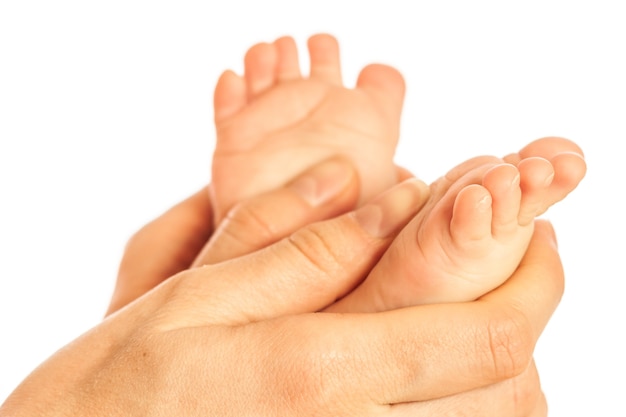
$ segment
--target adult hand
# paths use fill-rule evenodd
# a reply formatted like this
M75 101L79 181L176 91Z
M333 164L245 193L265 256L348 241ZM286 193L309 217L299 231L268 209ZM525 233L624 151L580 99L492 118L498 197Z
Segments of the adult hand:
M340 212L355 204L357 185L352 171L331 166L322 166L302 175L300 183L304 185L305 190L317 189L319 193L329 197L327 204L305 204L298 187L286 187L239 204L231 213L196 259L194 265L209 264L232 258L257 250L287 235L305 224L327 217L334 210ZM179 271L185 269L198 251L198 245L164 245L160 239L169 231L177 233L174 242L193 242L187 237L197 235L192 225L204 222L209 226L210 206L207 195L204 191L181 203L141 230L129 243L120 272L116 294L124 294L123 288L139 288L139 291L128 291L126 300L130 301L166 278L171 270L166 267L181 258L178 253L189 253L185 263L175 263ZM422 402L421 406L425 411L454 412L462 411L471 414L470 410L482 410L480 415L527 415L520 412L513 414L502 412L509 409L528 410L530 406L536 407L536 415L545 415L545 399L541 390L534 361L521 375L487 387L435 401ZM326 189L328 173L334 173L334 184L347 183L345 188ZM400 181L412 177L409 172L399 167L398 172ZM159 280L150 280L155 268L161 266ZM156 248L161 255L152 260ZM509 158L519 158L518 154L511 154ZM552 273L559 275L561 271L557 268ZM154 242L161 242L161 247L155 247ZM148 283L142 287L135 284ZM198 219L195 223L189 219ZM332 162L341 164L340 160Z
M562 294L562 272L550 227L540 223L528 253L516 274L498 289L473 303L422 306L375 314L345 315L314 313L349 291L367 272L400 227L410 219L420 198L420 188L410 181L356 212L305 228L266 249L224 263L187 270L166 281L53 356L24 381L1 408L0 415L286 415L400 415L427 416L436 411L465 410L454 405L472 398L477 415L545 416L542 400L521 400L528 410L502 403L486 404L477 400L482 393L506 392L507 381L528 371L533 347ZM492 414L497 406L506 413Z
M358 199L359 184L356 172L348 160L332 158L304 172L281 188L237 204L230 212L214 233L212 208L208 191L206 187L173 207L135 233L128 242L120 265L116 284L107 315L111 314L147 292L168 278L193 266L215 263L255 251L279 240L307 224L337 216L354 208ZM405 179L410 175L399 168L399 174Z
M206 188L180 203L136 233L129 241L121 265L116 286L107 315L112 313L156 286L165 279L189 267L215 263L255 251L288 235L299 228L314 221L326 219L353 208L357 200L358 185L355 171L343 160L334 158L304 173L282 188L238 204L214 234L212 222L213 215L208 192ZM508 163L516 164L523 158L539 155L549 159L566 149L575 154L584 155L579 146L565 138L551 137L531 142L519 151L503 157ZM411 177L411 173L401 167L397 167L399 182ZM572 188L571 185L555 183L556 187Z
M177 273L192 267L216 263L250 253L267 246L314 222L328 219L353 209L357 203L359 188L357 174L351 163L341 158L331 158L302 173L283 187L239 203L231 209L222 223L214 231L212 209L209 193L206 187L173 207L135 233L129 241L122 259L114 292L106 315L110 315ZM401 167L397 167L398 182L411 178L413 174ZM427 198L428 192L426 185L422 183L423 202Z

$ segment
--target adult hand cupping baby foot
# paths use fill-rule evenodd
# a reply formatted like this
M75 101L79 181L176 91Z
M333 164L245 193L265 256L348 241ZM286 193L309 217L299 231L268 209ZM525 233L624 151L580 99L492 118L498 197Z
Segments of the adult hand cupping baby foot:
M305 171L282 187L239 203L231 209L222 223L213 231L211 201L206 188L179 203L141 229L129 240L121 263L115 288L107 314L111 314L150 290L168 278L188 268L217 263L250 253L265 247L314 222L328 219L353 209L358 201L359 184L356 171L346 159L332 158ZM419 209L428 196L426 184L418 183L422 197L414 209ZM409 179L412 175L402 167L397 167L399 181Z
M348 161L334 158L321 163L302 173L284 186L237 204L215 231L212 222L212 205L206 188L176 205L138 231L128 242L119 270L117 282L107 315L116 311L150 290L168 278L191 267L215 263L230 259L258 250L285 237L306 225L316 221L328 219L353 209L357 203L359 186L356 171Z
M421 198L421 187L408 181L359 211L304 228L288 238L255 253L223 263L180 272L57 353L28 377L0 409L0 415L116 415L336 415L431 415L434 410L460 410L472 403L489 410L510 410L512 396L521 394L513 382L523 383L530 393L521 400L529 415L543 403L531 359L533 345L561 296L563 275L548 227L541 226L519 271L500 288L476 303L425 306L368 315L312 314L346 293L363 277L400 227L411 218Z

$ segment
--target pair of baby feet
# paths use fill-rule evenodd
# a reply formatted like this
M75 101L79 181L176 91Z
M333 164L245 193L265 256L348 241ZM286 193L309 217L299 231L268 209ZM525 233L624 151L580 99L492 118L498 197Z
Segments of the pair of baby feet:
M361 181L361 202L365 202L397 183L397 171L393 159L397 143L405 87L402 76L394 68L376 64L365 67L359 75L355 88L346 88L342 83L338 43L332 36L321 34L309 38L310 72L305 78L301 73L296 45L292 38L286 37L253 46L245 56L243 77L228 70L222 74L215 88L214 104L217 139L213 158L211 191L218 223L236 202L281 186L301 171L332 156L343 155L354 162ZM463 162L431 185L429 199L411 222L399 233L373 270L356 289L327 310L338 312L383 311L417 304L473 300L500 285L514 272L527 248L536 218L574 189L585 175L586 167L581 149L571 141L560 138L545 138L532 142L517 153L501 158L482 156Z

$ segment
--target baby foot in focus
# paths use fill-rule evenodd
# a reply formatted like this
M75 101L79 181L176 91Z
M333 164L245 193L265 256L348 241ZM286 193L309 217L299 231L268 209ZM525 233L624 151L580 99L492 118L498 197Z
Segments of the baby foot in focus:
M216 85L214 96L215 121L217 134L216 145L212 163L211 191L217 224L234 204L244 199L278 187L309 167L332 156L344 155L355 163L361 182L360 202L368 200L396 183L396 170L392 160L398 140L400 119L405 88L403 78L396 69L382 65L369 65L361 71L355 88L347 88L342 83L338 43L331 35L319 34L309 38L310 73L307 78L301 75L295 41L289 37L278 38L275 42L258 44L249 49L244 60L244 76L239 76L231 71L224 72Z
M545 138L531 143L516 154L511 154L503 159L485 156L466 161L432 184L430 197L425 206L399 234L366 279L348 295L331 306L325 311L342 312L361 312L382 311L420 304L467 301L474 300L502 284L516 269L527 248L534 229L534 220L575 188L585 175L586 167L581 151L573 142L559 138Z

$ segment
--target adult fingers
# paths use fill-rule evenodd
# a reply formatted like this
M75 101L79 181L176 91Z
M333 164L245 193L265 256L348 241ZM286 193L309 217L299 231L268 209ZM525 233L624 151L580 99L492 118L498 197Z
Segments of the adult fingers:
M545 398L541 390L540 382L534 360L527 369L519 376L481 388L428 401L391 405L389 417L426 417L444 415L456 415L491 417L533 417L541 404L545 402Z
M175 282L174 293L170 298L171 315L168 319L169 326L177 327L175 316L179 318L187 325L201 325L213 323L230 324L240 324L262 320L283 315L317 311L338 299L357 285L367 274L400 229L409 221L422 205L428 192L424 182L412 179L399 184L358 210L327 221L310 225L275 244L252 254L215 265L190 270L180 275Z
M515 273L506 285L480 298L484 301L496 305L506 304L507 307L514 309L512 313L516 311L523 314L536 341L559 303L564 290L564 272L558 252L556 237L552 226L547 220L535 220L535 233L526 254ZM543 291L539 293L532 293L527 290L531 282L538 283L541 281ZM531 306L536 303L535 309Z
M204 188L173 207L162 215L145 226L132 236L127 245L120 265L116 284L107 314L111 314L153 288L169 277L189 267L211 234L212 230L212 212L208 190Z
M308 224L336 216L354 208L358 198L358 179L351 165L343 159L333 158L308 170L282 188L264 194L238 204L230 211L193 263L193 267L217 263L253 252L276 242ZM398 165L396 169L398 182L413 178L413 173Z
M358 199L358 176L351 164L344 159L332 158L311 168L283 187L237 204L227 215L194 262L193 266L212 264L244 255L268 246L307 224L333 217L353 209Z
M317 364L322 368L326 390L350 387L351 392L342 391L340 395L357 395L381 404L392 404L432 399L454 394L499 382L521 374L529 365L536 341L559 301L563 290L563 273L551 226L544 222L538 222L531 244L520 266L511 278L500 287L475 302L419 306L374 314L352 315L316 314L306 327L300 315L292 325L301 331L297 349L286 345L280 355L294 355L289 362L292 367L300 363Z

